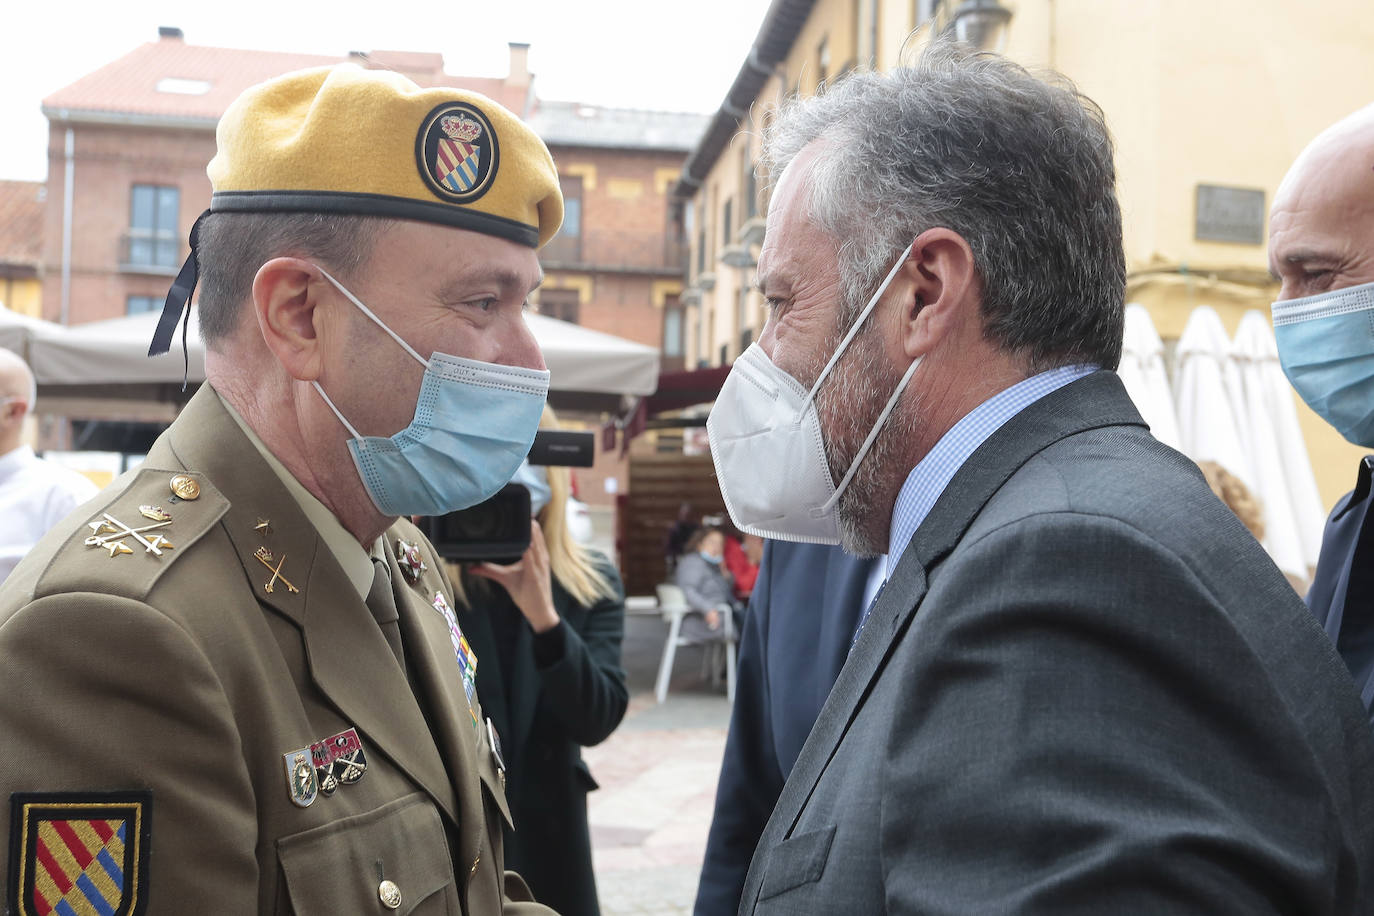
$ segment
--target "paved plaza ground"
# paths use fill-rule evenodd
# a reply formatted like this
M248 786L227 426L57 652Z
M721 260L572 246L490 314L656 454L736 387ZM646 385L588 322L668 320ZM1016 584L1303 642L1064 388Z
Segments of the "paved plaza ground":
M710 821L717 777L730 713L723 685L715 687L702 678L701 649L679 649L666 703L658 705L651 691L668 626L656 616L632 615L628 617L623 653L629 676L631 703L621 727L601 745L584 750L584 756L601 788L588 796L594 860L602 912L606 916L664 916L690 913Z

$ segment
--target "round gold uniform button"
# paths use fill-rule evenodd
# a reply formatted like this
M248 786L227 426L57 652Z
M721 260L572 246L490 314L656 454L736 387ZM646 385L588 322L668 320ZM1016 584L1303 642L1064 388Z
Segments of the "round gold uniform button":
M185 500L196 500L200 494L200 488L198 482L192 477L185 475L176 475L171 478L170 485L172 492L178 497Z
M396 909L400 907L402 900L401 892L398 886L392 881L388 879L381 882L378 888L378 895L383 905L390 909Z

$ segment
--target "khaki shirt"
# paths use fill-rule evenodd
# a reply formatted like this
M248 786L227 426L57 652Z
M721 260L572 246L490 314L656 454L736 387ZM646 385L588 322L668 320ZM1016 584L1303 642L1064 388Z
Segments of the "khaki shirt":
M41 912L33 897L101 893L111 908L146 906L146 914L331 913L542 913L517 876L502 870L501 824L510 818L481 711L466 695L448 623L437 606L453 606L453 592L431 547L413 526L400 520L384 537L414 693L367 606L299 504L207 384L151 450L146 461L52 529L0 588L0 795L13 800L0 881L4 902L22 912ZM313 795L294 784L296 755L353 728L367 764L359 778ZM395 560L397 540L417 545L426 568L413 577ZM175 476L193 480L196 498L175 498L171 488ZM120 537L120 531L157 524L160 511L171 523Z

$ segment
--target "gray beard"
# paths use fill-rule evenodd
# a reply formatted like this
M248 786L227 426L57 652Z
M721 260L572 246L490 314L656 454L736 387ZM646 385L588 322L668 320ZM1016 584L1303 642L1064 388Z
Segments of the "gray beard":
M909 468L903 460L919 427L919 410L913 398L904 396L894 408L836 505L835 515L843 550L855 556L868 559L887 553L892 507ZM875 336L867 329L858 333L816 397L827 461L834 484L838 487L906 369L887 365Z

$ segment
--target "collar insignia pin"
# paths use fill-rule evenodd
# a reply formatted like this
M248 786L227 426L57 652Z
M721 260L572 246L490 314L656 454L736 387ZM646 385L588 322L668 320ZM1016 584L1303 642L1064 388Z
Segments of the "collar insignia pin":
M172 517L159 506L149 505L142 505L137 508L143 517L156 522L166 522L171 521Z
M261 535L265 536L273 532L270 522L271 520L259 518L254 526L254 530Z
M279 559L274 557L272 553L264 547L259 547L254 555L266 567L272 571L272 576L264 585L265 593L272 594L275 590L275 583L279 581L286 586L288 592L293 593L300 591L280 573L285 560L285 553Z

